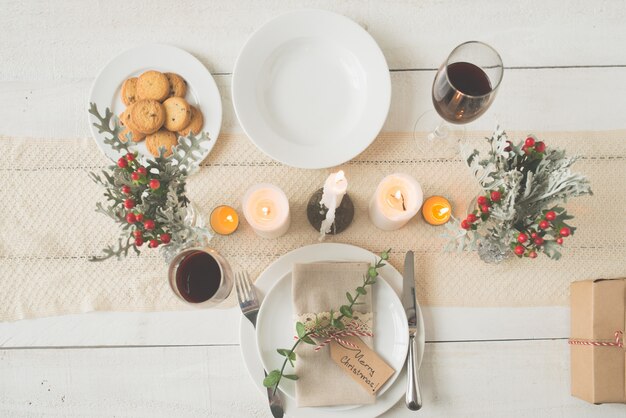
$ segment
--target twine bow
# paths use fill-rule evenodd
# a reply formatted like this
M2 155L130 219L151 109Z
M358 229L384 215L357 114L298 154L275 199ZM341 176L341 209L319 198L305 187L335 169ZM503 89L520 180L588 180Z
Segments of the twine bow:
M623 337L623 332L618 330L614 332L615 340L613 341L605 341L587 340L583 340L569 339L567 344L574 345L587 345L591 346L614 347L624 348Z
M365 327L363 323L354 320L347 324L345 329L327 333L320 334L316 333L309 334L310 337L319 339L324 338L324 340L315 347L314 351L317 352L332 341L335 341L341 344L354 348L358 348L358 346L343 339L344 337L355 336L362 336L373 337L374 334Z

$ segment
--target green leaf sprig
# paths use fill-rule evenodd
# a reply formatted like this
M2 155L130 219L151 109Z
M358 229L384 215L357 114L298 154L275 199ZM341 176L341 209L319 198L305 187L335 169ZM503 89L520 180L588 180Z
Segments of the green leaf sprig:
M273 393L275 393L282 379L298 380L298 376L294 374L285 374L285 368L288 362L293 368L296 360L296 355L295 351L301 342L313 345L317 344L311 337L311 335L326 332L333 328L337 330L343 330L345 326L342 319L353 317L353 306L363 304L357 301L359 297L368 293L366 287L374 285L379 274L377 270L386 265L391 249L381 253L380 259L374 262L368 269L367 274L364 275L362 285L356 288L354 294L346 292L347 303L343 305L336 311L330 309L330 321L323 325L317 318L314 328L307 332L305 325L301 322L297 322L295 327L298 338L290 349L278 348L277 353L285 358L284 359L281 369L274 369L263 379L263 385L268 388L273 388ZM336 313L340 314L335 317Z

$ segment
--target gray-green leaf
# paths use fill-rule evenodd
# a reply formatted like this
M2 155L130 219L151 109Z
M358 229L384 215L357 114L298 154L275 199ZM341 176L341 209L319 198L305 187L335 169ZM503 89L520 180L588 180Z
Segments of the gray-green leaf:
M298 376L293 374L287 374L282 376L285 378L291 380L298 380Z
M299 322L297 322L296 325L296 331L299 338L303 338L306 333L305 327L303 323Z
M279 370L273 370L264 378L263 382L263 386L266 387L270 388L276 386L280 379L281 374Z
M332 323L332 325L336 328L340 330L342 330L346 327L345 326L341 320L335 319L334 319Z
M352 318L353 315L352 310L349 305L342 305L340 308L340 312L345 316L349 318Z
M306 337L301 338L302 341L308 344L315 345L316 345L315 341L310 338L309 336L304 336Z

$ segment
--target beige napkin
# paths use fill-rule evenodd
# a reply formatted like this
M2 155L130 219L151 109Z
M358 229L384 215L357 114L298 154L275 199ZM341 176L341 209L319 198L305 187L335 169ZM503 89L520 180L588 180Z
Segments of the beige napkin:
M365 262L347 262L343 263L327 263L295 264L293 270L292 292L294 311L297 320L303 321L310 314L327 312L331 309L337 311L340 306L347 303L345 293L349 292L354 296L355 289L363 284L363 278L370 264ZM330 357L328 344L316 353L314 350L315 346L302 343L296 351L298 357L295 363L295 373L300 377L296 382L296 398L298 406L323 406L357 404L370 404L375 402L375 396L369 393L336 365ZM357 307L359 312L372 313L372 301L371 288L367 287L368 293L358 298L364 304ZM368 346L372 347L372 337L361 337Z

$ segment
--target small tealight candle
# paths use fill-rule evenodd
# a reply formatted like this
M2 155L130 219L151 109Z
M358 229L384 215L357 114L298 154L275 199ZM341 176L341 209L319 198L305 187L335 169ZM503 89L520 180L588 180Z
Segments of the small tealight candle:
M284 192L279 188L271 184L258 184L248 189L242 200L243 213L246 220L257 234L264 238L276 238L285 234L289 228L291 219L288 200Z
M210 216L210 224L212 228L217 234L224 235L230 235L238 228L239 222L239 218L237 213L234 208L226 205L215 207Z
M398 229L403 226L416 215L422 205L423 195L421 187L417 181L412 177L406 174L401 173L397 173L385 177L379 184L369 204L369 212L370 218L376 227L380 229L389 231Z
M441 196L430 196L424 203L422 209L422 214L426 222L432 225L441 225L445 223L450 219L452 210L450 203L448 200Z

